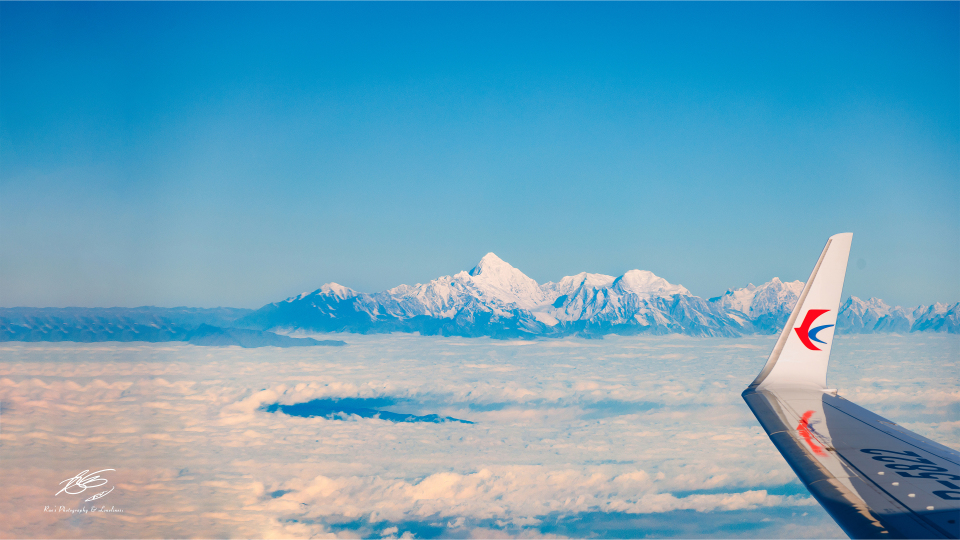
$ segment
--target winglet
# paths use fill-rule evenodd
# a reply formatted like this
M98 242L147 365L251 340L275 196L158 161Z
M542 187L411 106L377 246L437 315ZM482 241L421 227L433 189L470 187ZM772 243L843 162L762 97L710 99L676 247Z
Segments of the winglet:
M842 233L830 237L791 314L765 366L749 388L753 389L785 385L811 387L826 389L826 374L853 233Z

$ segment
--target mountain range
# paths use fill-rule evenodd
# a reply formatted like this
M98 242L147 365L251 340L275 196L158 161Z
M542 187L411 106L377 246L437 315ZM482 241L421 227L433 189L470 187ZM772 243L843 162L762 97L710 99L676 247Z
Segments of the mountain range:
M269 346L282 347L317 346L343 346L345 342L336 340L316 340L309 338L296 338L265 331L232 327L232 323L253 310L237 308L166 308L150 307L128 308L0 308L0 342L13 341L38 342L103 342L110 341L133 342L162 342L181 341L196 345L213 346L235 345L246 348Z
M331 282L314 291L272 303L237 319L233 324L238 327L281 332L354 332L358 333L417 332L424 335L509 338L556 337L571 335L597 337L606 334L664 334L677 333L698 336L733 336L776 333L783 327L803 288L801 281L783 282L776 278L762 285L730 290L720 297L706 300L645 270L631 270L618 277L600 274L582 273L542 285L490 252L471 271L438 278L425 284L403 285L378 293L362 293ZM923 306L912 309L892 307L875 298L865 301L850 296L839 309L838 328L839 333L907 332L922 331L960 333L960 304Z
M234 308L0 308L0 341L183 341L199 345L279 346L344 345L342 341L323 341L292 337L288 334L338 332L371 333L407 332L428 335L507 338L660 334L733 337L749 334L774 334L784 326L804 286L801 281L783 282L777 278L758 286L752 284L706 300L646 270L631 270L618 277L584 272L542 285L490 252L472 270L438 278L425 284L403 285L377 293L362 293L335 283L254 310ZM910 309L888 305L876 297L866 301L850 296L839 309L837 333L960 332L960 303L923 306Z

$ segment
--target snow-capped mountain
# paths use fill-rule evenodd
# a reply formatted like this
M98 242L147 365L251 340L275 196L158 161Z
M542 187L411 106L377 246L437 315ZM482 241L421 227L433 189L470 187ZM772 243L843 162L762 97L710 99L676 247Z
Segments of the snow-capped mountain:
M599 316L606 319L623 321L635 315L627 305L631 301L646 301L653 298L677 296L691 296L687 289L679 285L674 285L648 271L632 270L617 278L608 275L582 273L575 276L564 277L559 283L548 283L542 286L547 302L537 308L535 312L542 313L561 321L572 321L592 319Z
M465 277L462 272L455 277L470 281L478 295L484 295L504 304L512 304L525 309L531 309L544 303L548 299L538 283L498 257L493 253L488 253L480 261Z
M583 273L565 278L556 283L548 283L541 286L549 301L534 310L534 316L543 323L567 333L574 332L585 335L600 335L608 333L685 333L694 335L737 336L744 330L743 324L722 311L694 296L683 285L674 285L648 271L632 270L617 278L608 275Z
M582 273L542 285L490 252L472 270L438 278L424 284L402 285L374 294L361 293L335 283L328 283L315 291L270 304L237 322L242 327L270 330L346 331L363 333L414 332L429 335L488 336L505 338L540 336L679 333L702 336L735 336L747 333L776 333L784 326L805 285L800 281L784 282L776 278L761 285L729 290L724 295L706 301L678 284L673 284L649 271L631 270L618 277L600 274ZM959 303L949 306L941 304L913 310L889 306L879 299L864 301L852 296L841 306L837 324L839 333L932 331L957 332Z
M913 309L896 306L890 306L880 299L872 298L866 301L851 295L840 307L837 321L837 332L841 334L902 333L925 331L958 333L960 325L960 303L949 305L939 303L929 306L921 306ZM777 333L786 322L802 291L804 283L799 281L785 283L775 278L769 282L760 286L749 285L745 288L730 290L722 296L710 300L726 309L744 314L758 333Z
M758 333L774 333L779 331L785 324L802 291L804 283L800 281L783 282L775 276L770 282L757 286L750 284L744 288L729 290L722 296L710 299L710 302L715 303L727 310L733 310L743 315L753 326Z
M943 304L938 302L926 308L922 306L915 309L912 314L914 319L913 323L911 327L911 331L932 331L937 332L960 333L960 302L951 305Z
M847 333L874 333L878 332L891 333L906 333L910 331L914 318L911 311L898 306L892 307L877 298L871 298L867 302L851 295L841 307L838 316L837 324L838 332Z
M267 305L243 320L241 324L257 328L274 328L371 333L400 331L447 335L512 337L541 334L544 326L529 311L544 302L546 298L538 283L490 252L471 271L438 278L425 284L403 285L373 294L360 293L336 284L328 284L311 293L305 293L282 302Z
M803 282L783 282L776 277L767 283L728 290L724 295L707 301L649 271L631 270L618 277L584 272L542 285L490 252L472 270L438 278L424 284L402 285L375 294L362 293L334 282L254 311L233 309L159 308L62 309L4 308L0 314L0 341L129 341L212 340L221 345L225 338L250 344L250 334L230 334L229 328L264 330L376 333L393 332L418 332L425 335L485 336L503 338L575 335L593 337L609 334L655 334L678 333L699 336L735 336L752 333L776 333L784 326L803 289ZM911 309L888 305L876 297L866 301L851 296L839 307L837 333L960 332L960 303L923 306ZM273 334L259 332L254 344L286 346ZM193 330L199 325L220 325L215 336L207 329L201 337Z
M619 277L583 273L542 285L490 252L471 271L438 278L425 284L403 285L382 292L370 294L359 293L337 284L327 284L315 291L266 306L243 320L242 324L260 328L277 328L322 331L384 332L401 331L448 335L514 337L549 335L624 333L686 333L696 335L739 335L745 329L741 323L716 307L693 295L684 286L672 284L648 271L632 270Z

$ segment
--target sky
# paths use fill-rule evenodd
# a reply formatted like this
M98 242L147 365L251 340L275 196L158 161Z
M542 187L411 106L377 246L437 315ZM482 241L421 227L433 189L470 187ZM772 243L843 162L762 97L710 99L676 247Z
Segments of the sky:
M225 306L254 308L334 281L368 293L467 270L492 251L541 283L584 271L618 275L633 268L649 270L705 299L751 282L806 279L828 236L842 231L855 233L844 296L875 297L906 307L960 299L960 3L15 3L0 2L0 306Z
M4 404L0 512L0 534L13 538L298 538L357 537L484 538L515 537L846 538L840 529L803 487L739 395L760 370L777 337L751 336L736 339L646 336L521 341L386 334L352 335L345 347L258 348L198 347L181 343L0 343L0 399ZM830 381L843 396L917 433L956 448L960 436L960 395L954 379L942 373L956 371L958 336L940 334L838 336L832 350ZM408 410L384 407L392 412L448 416L473 422L399 422L349 415L300 417L269 411L269 407L343 398L394 399ZM84 470L108 469L102 489L116 488L96 504L122 509L124 513L75 515L43 511L44 506L86 507L85 494L55 496L59 482Z

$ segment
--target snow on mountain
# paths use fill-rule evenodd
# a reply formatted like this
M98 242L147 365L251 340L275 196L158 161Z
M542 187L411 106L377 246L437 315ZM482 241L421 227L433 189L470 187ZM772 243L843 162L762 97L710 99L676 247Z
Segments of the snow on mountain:
M632 270L617 278L608 275L584 273L566 277L556 283L545 284L542 288L548 297L548 302L534 310L536 319L546 324L588 335L611 333L688 333L696 335L738 335L743 329L740 323L691 294L684 286L672 284L648 271Z
M836 331L841 334L890 333L905 333L919 331L950 332L957 333L960 319L960 303L949 306L940 303L927 307L920 307L912 310L897 306L891 306L876 297L865 301L851 295L839 308ZM784 283L775 278L759 287L750 284L745 288L730 290L722 296L710 300L726 309L743 313L758 333L777 333L786 322L802 291L803 282L797 281Z
M550 282L542 286L542 291L548 301L534 310L535 317L552 327L560 321L573 321L591 317L592 313L590 306L603 305L608 297L608 290L615 280L614 277L601 274L583 273L565 277L556 283Z
M575 320L583 316L584 305L590 302L590 298L583 298L597 294L597 291L605 288L612 284L615 278L607 275L582 272L573 276L566 276L558 282L549 282L542 285L541 290L547 302L543 305L536 307L533 312L534 317L543 324L552 327L561 322L556 316L562 317L564 321ZM550 308L561 308L570 298L579 299L570 301L571 306L561 312Z
M673 285L669 283L664 279L657 276L651 272L642 270L630 270L615 280L612 287L623 294L634 294L647 297L658 296L669 296L676 295L691 296L690 292L686 288L681 285Z
M898 306L890 306L881 300L876 298L865 301L851 295L841 307L838 316L837 328L839 333L897 333L920 332L937 332L960 333L960 303L949 305L940 303L909 309Z
M349 288L333 282L331 282L322 286L319 290L321 293L338 299L343 300L357 296L359 293Z
M890 306L878 298L871 298L866 302L852 295L840 308L837 321L837 331L843 333L909 332L913 321L913 315L903 308Z
M386 332L399 331L449 335L512 337L579 334L598 335L605 333L689 333L695 335L740 335L744 326L724 312L694 296L684 286L672 284L648 271L632 270L619 277L585 273L541 285L492 253L487 253L472 270L438 278L425 284L403 285L373 294L359 293L337 284L328 284L313 292L268 305L245 319L242 323L258 328L304 329L322 331Z
M456 312L464 306L465 299L469 294L467 285L463 279L457 279L462 273L455 276L444 276L431 281L425 284L407 285L401 285L383 292L367 295L375 303L383 305L383 312L401 317L426 316L444 318L449 318L454 316Z
M871 298L865 301L851 295L841 308L841 309L852 315L862 316L866 315L883 316L889 314L892 308L882 300L877 298Z
M371 333L394 332L417 332L428 335L489 336L502 338L571 335L600 336L605 334L678 333L701 336L736 336L745 333L777 333L783 328L805 285L801 281L783 282L777 278L761 285L728 290L723 296L704 301L679 284L673 284L649 271L631 270L618 277L584 272L542 285L490 252L471 270L435 279L425 284L402 285L374 294L361 293L332 282L315 291L270 304L239 321L238 326L261 329L293 329ZM886 304L881 300L849 297L838 312L838 333L902 332L917 331L958 332L960 304L937 304L912 311Z
M616 278L607 275L582 272L573 276L568 276L563 278L558 282L549 282L541 286L542 290L547 297L553 300L561 296L572 294L584 287L591 288L602 288L611 285Z
M386 313L402 318L418 316L453 318L470 304L474 304L500 316L505 316L517 308L528 310L544 302L545 296L538 283L492 253L488 253L470 272L460 272L453 276L444 276L431 281L427 284L403 285L369 296L384 307Z
M779 278L775 277L770 281L758 287L750 284L745 288L729 291L719 299L720 304L727 308L735 309L755 319L767 314L779 313L784 310L791 311L796 304L804 285L802 281L782 282Z
M744 288L729 290L722 296L710 299L710 302L715 303L727 310L735 310L745 315L748 320L752 322L757 331L764 333L774 333L780 330L786 322L798 299L804 285L802 281L783 282L775 276L770 282L757 286L750 284Z
M938 302L926 308L922 307L918 307L913 313L915 319L910 331L928 331L937 332L960 333L960 302L950 305L944 304Z
M240 322L252 328L300 329L318 331L345 331L365 333L391 332L395 331L464 336L487 335L499 337L519 337L541 334L547 326L537 320L529 310L545 301L546 296L537 282L502 260L490 252L469 272L460 272L453 276L443 276L424 284L402 285L374 294L359 293L337 284L327 284L315 291L265 306Z
M538 283L498 257L493 253L488 253L480 261L468 274L476 288L482 295L495 299L505 304L514 304L525 309L530 309L543 303L546 299L546 295Z
M911 331L912 323L915 319L915 317L911 310L898 306L890 307L888 314L879 318L877 322L874 326L873 333L906 333ZM844 329L840 327L839 332L844 333ZM843 314L841 309L841 315Z

